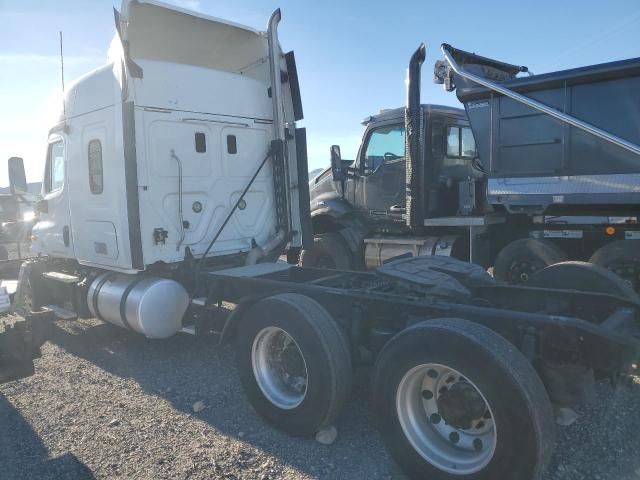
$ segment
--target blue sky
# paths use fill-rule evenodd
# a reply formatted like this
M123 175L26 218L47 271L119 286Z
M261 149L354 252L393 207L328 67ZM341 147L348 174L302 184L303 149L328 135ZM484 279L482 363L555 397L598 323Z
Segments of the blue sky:
M456 98L432 83L432 68L442 42L498 59L529 66L534 74L625 58L640 56L640 3L636 0L538 0L531 2L459 0L455 2L424 0L397 1L227 0L168 0L168 2L264 30L270 12L280 6L283 16L280 33L282 47L296 52L309 145L310 169L328 164L328 148L333 143L341 144L344 158L354 158L362 128L359 120L381 109L402 106L405 96L404 77L409 56L421 41L427 43L427 59L423 68L423 102L457 105ZM40 180L48 125L59 104L60 81L58 31L64 31L65 76L67 84L84 73L105 63L107 49L114 32L112 6L120 7L120 1L104 0L0 0L0 115L0 185L6 184L5 158L15 155L24 156L29 180Z

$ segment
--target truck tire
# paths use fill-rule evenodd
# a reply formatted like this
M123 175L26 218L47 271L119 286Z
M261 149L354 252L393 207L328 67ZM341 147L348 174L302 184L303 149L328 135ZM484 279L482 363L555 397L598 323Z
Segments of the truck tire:
M342 410L350 395L352 380L351 358L348 344L344 334L328 312L315 300L299 294L287 293L265 298L257 302L243 317L238 328L237 363L240 379L246 394L257 413L274 427L294 435L310 435L333 423Z
M350 270L352 267L352 254L339 232L327 232L329 233L318 234L314 236L313 248L301 251L299 265L303 267L320 268L343 270Z
M529 286L549 288L576 290L586 292L611 294L640 303L640 296L619 276L603 267L588 262L572 261L567 261L548 266L532 275L528 283Z
M554 444L554 418L549 398L541 380L532 366L512 344L486 327L461 319L440 319L417 323L399 333L385 345L376 361L373 384L373 409L384 440L394 459L410 478L437 480L467 479L472 480L529 480L542 478Z
M567 257L560 247L545 239L536 239L527 238L515 240L509 244L500 251L496 258L494 266L494 276L497 280L513 284L526 284L531 276L536 272L550 265L561 262L566 261Z
M605 268L617 274L632 288L640 294L640 240L620 240L608 244L602 247L594 253L590 259L590 262Z

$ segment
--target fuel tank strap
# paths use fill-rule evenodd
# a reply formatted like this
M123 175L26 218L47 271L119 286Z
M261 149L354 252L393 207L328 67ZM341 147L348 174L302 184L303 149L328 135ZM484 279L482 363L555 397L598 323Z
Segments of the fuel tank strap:
M117 272L112 272L103 276L99 281L94 290L92 298L92 303L94 311L95 316L102 321L106 321L102 316L99 310L98 301L100 291L104 284L114 276Z
M126 287L121 298L120 303L119 309L120 313L120 317L123 324L125 326L131 330L134 330L129 323L126 316L126 303L130 292L145 278L141 276L137 278Z

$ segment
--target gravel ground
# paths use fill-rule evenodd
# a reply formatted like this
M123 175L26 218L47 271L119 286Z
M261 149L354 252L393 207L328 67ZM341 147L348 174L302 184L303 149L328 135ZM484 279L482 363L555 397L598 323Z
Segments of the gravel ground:
M152 341L135 334L92 320L56 323L51 340L43 348L43 357L36 362L36 376L0 386L0 479L62 478L108 478L323 479L381 479L402 478L385 451L378 433L372 428L368 405L366 372L359 373L350 405L338 423L339 437L333 446L324 446L309 438L293 438L269 428L258 418L242 394L234 366L232 349L214 345L214 341L180 335L164 341ZM616 389L604 383L598 386L598 401L582 409L577 424L559 430L558 449L546 478L553 480L567 479L640 480L640 384ZM197 414L193 410L194 403L203 401L205 408Z

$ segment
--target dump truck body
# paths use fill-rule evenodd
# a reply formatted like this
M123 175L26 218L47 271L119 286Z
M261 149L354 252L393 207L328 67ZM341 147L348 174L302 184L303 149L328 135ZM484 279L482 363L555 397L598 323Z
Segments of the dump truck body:
M584 205L586 209L596 206L630 206L640 204L640 155L619 146L515 100L453 73L457 96L464 105L478 146L478 154L487 172L487 195L491 204L506 206L510 210L543 211L551 205ZM496 82L503 87L532 99L634 144L640 144L640 59L631 59L537 75L516 77L511 66L450 47L451 53L467 71Z

